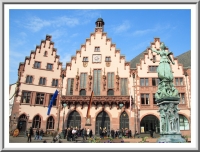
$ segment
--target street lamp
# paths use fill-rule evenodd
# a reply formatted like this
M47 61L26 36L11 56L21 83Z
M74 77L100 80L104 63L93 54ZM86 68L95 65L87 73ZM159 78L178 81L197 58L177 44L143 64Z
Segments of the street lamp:
M68 105L66 103L62 103L64 104L62 105L64 109L63 114L63 128L62 132L63 138L64 139L65 128L64 127L64 123L65 111L65 107Z
M121 110L123 106L123 103L120 103L119 106Z

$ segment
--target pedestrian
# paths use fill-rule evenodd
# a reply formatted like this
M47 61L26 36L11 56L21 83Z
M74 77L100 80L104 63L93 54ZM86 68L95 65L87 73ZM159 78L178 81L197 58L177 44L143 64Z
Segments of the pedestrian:
M82 132L82 137L84 141L85 139L85 137L86 131L83 127Z
M43 133L43 129L41 129L39 133L39 139L42 140L44 132Z
M87 132L87 137L89 138L90 129L88 127Z
M73 128L72 133L72 141L75 141L76 134L76 130L77 129Z
M33 134L33 130L31 126L28 131L28 137L27 142L31 142L31 138Z
M67 131L67 141L71 141L71 137L70 128L68 128Z
M38 140L39 138L39 128L37 128L36 131L34 140Z
M111 137L114 138L114 131L115 130L111 129Z
M92 136L92 130L91 128L89 133L90 139Z
M84 135L87 141L87 132L86 127L84 131L85 134Z

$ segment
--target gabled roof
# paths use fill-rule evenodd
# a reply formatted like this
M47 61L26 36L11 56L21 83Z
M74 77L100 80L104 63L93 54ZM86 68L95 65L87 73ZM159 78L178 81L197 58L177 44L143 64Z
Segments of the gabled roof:
M188 51L176 57L177 58L179 63L184 65L182 66L185 68L191 68L191 51L192 50ZM136 68L136 64L139 63L140 63L140 59L144 57L144 53L147 52L146 50L144 51L137 56L131 60L130 64L130 68L134 68L132 69Z
M191 68L191 51L192 50L188 51L176 57L177 58L179 63L183 64L183 67L186 68Z
M134 58L130 61L130 68L136 68L136 64L139 63L140 63L140 59L144 57L144 52L145 54L146 50L144 51L140 54Z

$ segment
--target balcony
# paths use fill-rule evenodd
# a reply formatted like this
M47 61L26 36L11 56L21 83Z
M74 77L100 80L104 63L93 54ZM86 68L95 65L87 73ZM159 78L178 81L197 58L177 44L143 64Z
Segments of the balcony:
M101 104L103 108L106 104L110 106L110 110L111 109L113 104L118 106L116 107L119 108L119 104L122 103L124 104L126 108L128 108L130 104L130 97L128 96L93 96L92 104L97 108L97 105L100 104ZM68 108L70 108L71 105L75 105L75 108L77 104L79 104L83 107L84 104L89 104L90 98L90 96L62 96L61 99L62 104L64 102L68 104Z

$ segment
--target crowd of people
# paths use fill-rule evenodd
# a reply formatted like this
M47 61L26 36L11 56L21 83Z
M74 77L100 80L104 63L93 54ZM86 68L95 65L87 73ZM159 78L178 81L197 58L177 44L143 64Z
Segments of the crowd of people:
M70 127L68 128L66 128L63 133L64 133L64 139L67 139L67 141L76 141L77 138L80 137L84 140L88 140L88 138L92 138L93 137L93 133L92 129L86 128L88 129L84 128ZM102 128L100 126L99 131L100 138L108 137L115 138L121 138L123 137L132 138L132 133L130 129L126 128L119 129L115 130L114 129L108 130L107 131L106 127ZM36 128L35 133L34 132L31 126L27 132L27 136L28 138L27 142L31 142L31 138L34 134L35 135L34 140L42 140L44 133L43 129ZM137 130L134 135L135 138L135 135L138 135Z
M84 128L80 129L82 128L73 127L75 128L71 127L70 129L70 127L67 129L65 129L64 136L65 139L67 136L67 141L74 141L77 139L75 138L81 137L84 139L82 140L87 140L87 138L91 138L93 135L93 134L92 130L88 128L89 129Z

